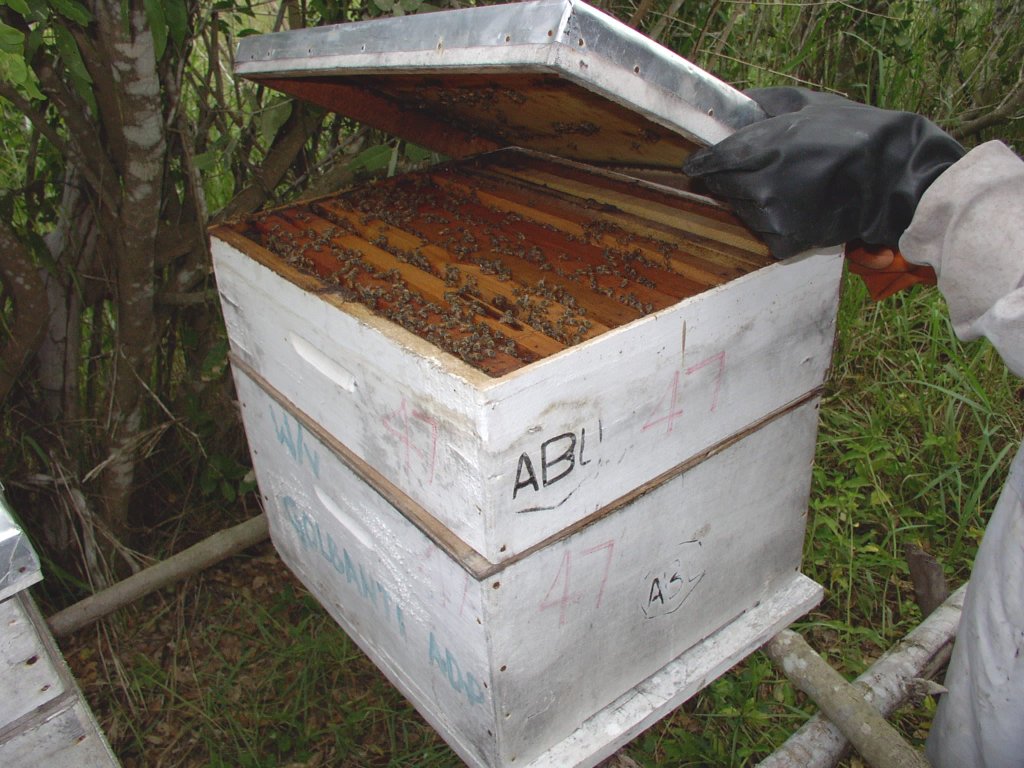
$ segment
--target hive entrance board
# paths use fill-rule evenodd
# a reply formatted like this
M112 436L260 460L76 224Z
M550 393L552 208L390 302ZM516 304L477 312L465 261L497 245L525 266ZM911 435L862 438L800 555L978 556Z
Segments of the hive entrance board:
M219 238L245 239L244 250L274 266L290 265L319 280L320 290L360 304L491 376L496 378L771 263L767 249L728 213L690 195L531 152L506 150L481 157L395 178L338 195L271 211L217 232Z

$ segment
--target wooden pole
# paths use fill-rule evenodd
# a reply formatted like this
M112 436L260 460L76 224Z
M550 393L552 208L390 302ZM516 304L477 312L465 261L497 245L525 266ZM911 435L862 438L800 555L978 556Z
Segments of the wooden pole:
M882 716L887 718L917 692L921 678L930 678L948 661L960 618L966 587L965 583L923 622L883 655L853 683ZM786 742L760 764L760 768L832 768L842 757L849 744L840 729L819 713L792 734Z
M51 631L57 638L66 636L88 624L154 591L195 574L267 538L269 526L264 512L248 521L219 532L184 550L56 613L47 620Z
M862 692L849 683L820 657L795 631L784 630L767 644L763 650L795 686L811 697L824 715L837 725L865 761L875 768L927 768L928 764L923 755L909 745L885 718L865 700Z

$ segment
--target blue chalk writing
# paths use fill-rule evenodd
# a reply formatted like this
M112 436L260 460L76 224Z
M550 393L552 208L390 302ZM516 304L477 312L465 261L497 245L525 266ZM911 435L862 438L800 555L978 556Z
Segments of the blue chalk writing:
M304 510L289 496L281 496L281 504L290 523L297 534L304 549L308 551L316 551L354 590L359 597L384 614L389 622L394 621L402 638L406 637L404 614L400 604L364 564L353 558L345 547L339 547L329 532L324 531L316 520Z
M429 636L429 664L437 666L445 676L453 690L465 695L470 704L480 704L486 699L479 683L471 673L463 673L457 660L449 649L445 648L443 654L432 630Z
M300 422L283 409L270 405L269 409L278 441L280 445L284 446L295 462L300 465L307 461L315 476L319 479L319 456L315 448L311 448L304 438L305 431Z

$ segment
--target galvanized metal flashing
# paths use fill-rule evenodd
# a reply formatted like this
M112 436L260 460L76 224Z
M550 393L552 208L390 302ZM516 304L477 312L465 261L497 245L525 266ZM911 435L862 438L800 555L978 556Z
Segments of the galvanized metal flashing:
M14 520L3 493L3 488L0 484L0 602L41 580L42 576L38 558L26 536Z

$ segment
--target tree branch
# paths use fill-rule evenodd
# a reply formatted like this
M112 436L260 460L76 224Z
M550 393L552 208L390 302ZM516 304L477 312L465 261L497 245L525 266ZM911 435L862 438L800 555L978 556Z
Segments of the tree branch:
M951 128L950 132L954 138L962 141L977 134L986 129L1008 121L1016 116L1017 111L1024 110L1024 75L1022 75L1010 92L993 110L976 118L963 121Z
M64 637L152 592L180 581L264 540L268 534L267 518L264 513L243 523L218 533L75 604L50 617L47 621L55 637Z
M240 192L212 219L215 223L255 211L264 203L283 178L310 136L320 122L319 115L298 102L294 102L292 113L264 161L253 183Z
M0 349L0 403L7 397L25 366L41 342L45 331L48 314L46 291L38 271L33 263L27 250L6 223L0 219L0 279L12 297L14 305L14 321L9 330L8 342Z
M863 698L862 694L831 667L795 632L785 629L762 649L796 687L811 697L823 714L837 726L863 758L874 768L927 768L928 764L924 757L907 743L886 719Z
M966 588L964 584L938 608L899 642L887 651L868 669L855 680L854 685L883 717L888 717L917 693L918 683L933 676L948 662L960 619ZM831 768L839 761L849 745L841 730L818 712L788 738L786 742L760 764L760 768Z
M628 26L634 29L638 29L642 24L644 19L648 14L653 6L655 0L642 0L627 22Z
M71 139L66 157L73 159L80 172L93 188L104 207L112 216L116 216L119 208L119 195L116 181L118 177L110 163L108 156L93 123L89 121L81 103L69 94L50 63L46 62L34 68L43 90L57 110L67 126Z

